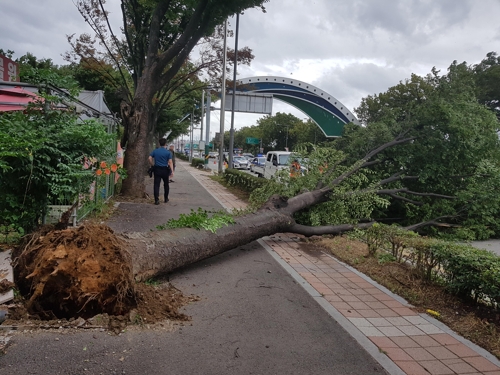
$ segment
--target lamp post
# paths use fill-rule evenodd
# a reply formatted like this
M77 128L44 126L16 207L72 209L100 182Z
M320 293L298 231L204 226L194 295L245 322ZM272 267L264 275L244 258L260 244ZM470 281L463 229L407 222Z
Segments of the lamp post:
M193 109L193 113L191 114L190 131L190 145L189 160L190 164L192 162L193 152L193 123L194 107Z
M201 109L201 123L200 138L200 142L203 141L203 131L204 119L205 97L204 99L205 94L205 90L202 90ZM200 154L202 151L203 150L199 150ZM208 141L207 139L206 141ZM203 151L204 153L204 150Z
M222 81L221 88L221 101L220 124L220 142L219 157L218 172L221 173L223 172L223 154L224 136L225 114L226 80L226 70L227 48L227 18L224 24L224 31L223 54Z
M229 148L229 166L233 167L233 160L234 138L234 122L235 106L236 88L237 66L238 47L239 27L239 12L236 15L236 21L235 44L235 50L234 61L233 68L234 66L233 77L233 85L232 100L231 123L230 131Z

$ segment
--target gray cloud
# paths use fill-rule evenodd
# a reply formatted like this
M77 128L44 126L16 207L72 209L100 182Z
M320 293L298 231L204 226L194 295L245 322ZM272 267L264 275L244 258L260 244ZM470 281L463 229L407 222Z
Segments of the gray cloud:
M500 31L500 0L349 0L272 0L266 4L267 14L255 9L247 10L240 18L240 46L248 46L253 49L256 58L250 67L241 67L240 77L259 75L281 75L309 82L332 94L352 110L364 96L381 92L414 74L426 75L434 65L444 73L453 60L477 63L490 51L499 51ZM16 50L16 58L30 51L38 57L51 58L58 64L64 63L60 55L69 49L65 34L79 34L89 30L71 0L16 0L2 2L2 21L0 25L0 48ZM108 0L106 5L110 12L115 31L119 30L121 23L119 0ZM280 104L275 107L282 111L285 106ZM235 43L231 38L228 42L232 47Z

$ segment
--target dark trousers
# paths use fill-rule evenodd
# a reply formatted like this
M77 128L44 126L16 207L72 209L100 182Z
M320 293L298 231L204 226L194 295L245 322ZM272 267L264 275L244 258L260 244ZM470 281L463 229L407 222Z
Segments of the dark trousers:
M164 188L164 200L168 200L169 190L169 176L171 172L169 167L161 167L155 166L154 169L154 197L155 201L159 201L159 193L161 181L163 180Z

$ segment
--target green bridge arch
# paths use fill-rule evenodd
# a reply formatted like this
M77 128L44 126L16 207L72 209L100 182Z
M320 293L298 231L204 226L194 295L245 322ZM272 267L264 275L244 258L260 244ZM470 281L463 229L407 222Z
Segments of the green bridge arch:
M275 98L293 106L311 118L318 126L327 137L338 137L342 135L343 128L346 124L351 122L359 124L359 122L352 112L333 96L318 88L310 84L297 80L283 77L273 76L257 76L241 79L239 81L239 91L271 94Z

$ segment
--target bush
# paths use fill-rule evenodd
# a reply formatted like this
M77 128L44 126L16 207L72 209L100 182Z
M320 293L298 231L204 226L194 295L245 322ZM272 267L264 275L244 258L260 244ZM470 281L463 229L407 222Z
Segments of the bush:
M262 187L271 181L265 179L259 178L244 172L234 169L226 169L223 176L228 185L236 186L247 192L252 192L257 189Z
M472 298L476 301L483 301L497 307L500 300L500 257L485 250L477 249L470 245L432 238L423 237L395 226L389 226L381 224L375 224L370 228L358 235L358 238L367 243L369 248L369 255L375 255L378 249L396 260L410 263L420 277L427 281L444 283L447 289L454 294L466 298ZM382 255L378 260L388 261L388 257Z
M60 111L45 111L35 106L24 112L0 114L0 192L0 225L3 233L10 231L25 233L36 227L47 211L50 202L64 200L72 203L81 194L87 193L95 175L91 168L84 169L85 162L93 158L104 161L115 154L113 135L107 134L104 126L94 121L80 122L73 113Z
M193 158L191 162L191 166L196 167L204 167L204 163L205 163L204 159Z
M181 153L175 152L176 158L178 158L182 160L186 161L190 160L188 159L190 158L183 153Z

